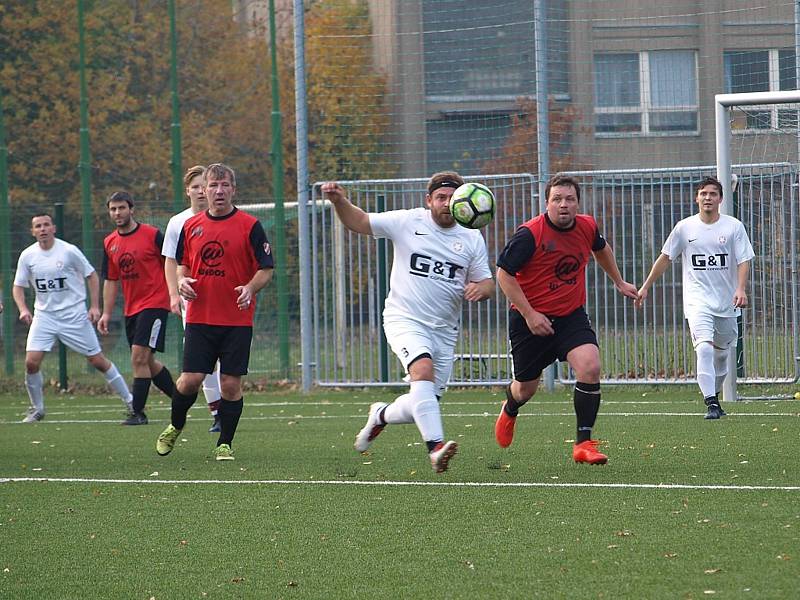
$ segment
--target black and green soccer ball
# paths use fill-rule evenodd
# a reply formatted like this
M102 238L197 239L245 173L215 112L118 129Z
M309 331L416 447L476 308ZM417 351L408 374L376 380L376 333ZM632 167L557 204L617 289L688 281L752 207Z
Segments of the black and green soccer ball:
M493 220L495 212L495 197L489 188L479 183L470 182L462 185L455 190L449 201L449 209L455 221L461 226L471 229L478 229L486 226Z

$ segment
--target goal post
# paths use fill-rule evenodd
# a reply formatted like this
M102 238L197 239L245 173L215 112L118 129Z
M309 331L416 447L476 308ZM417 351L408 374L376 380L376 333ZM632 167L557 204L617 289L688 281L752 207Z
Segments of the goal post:
M731 109L739 107L748 106L800 103L800 90L789 90L785 91L720 94L715 95L716 156L717 177L721 182L723 190L723 196L727 201L722 204L721 211L726 214L731 214L733 206L732 200L734 188L732 184L733 179L731 153L731 122L730 117ZM728 358L728 374L723 385L723 401L735 401L739 399L737 391L737 345L733 343ZM795 125L797 140L797 148L800 149L800 128L796 127L800 119L800 112ZM800 151L797 158L800 160Z

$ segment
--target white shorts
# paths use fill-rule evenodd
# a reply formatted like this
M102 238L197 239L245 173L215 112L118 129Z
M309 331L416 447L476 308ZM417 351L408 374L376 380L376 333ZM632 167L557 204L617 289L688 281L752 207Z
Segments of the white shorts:
M716 347L722 349L726 349L737 340L738 334L737 317L722 317L704 313L698 313L693 315L687 316L687 319L691 334L694 347L703 342L710 342Z
M401 362L407 374L409 365L413 360L426 353L431 356L434 369L434 380L437 395L442 396L444 392L452 370L454 359L454 350L458 335L457 329L433 329L412 319L384 319L384 331L387 339L393 351Z
M55 316L51 313L35 311L27 338L26 351L37 351L50 352L58 339L71 349L85 356L93 356L101 353L101 348L94 327L85 312L65 315L61 314Z

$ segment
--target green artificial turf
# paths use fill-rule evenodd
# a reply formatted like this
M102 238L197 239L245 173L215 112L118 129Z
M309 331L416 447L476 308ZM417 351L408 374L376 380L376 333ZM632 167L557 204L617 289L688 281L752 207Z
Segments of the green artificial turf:
M494 443L493 426L501 396L497 391L449 391L442 404L446 435L460 443L448 473L434 475L414 425L388 427L365 456L355 453L351 443L373 400L391 400L394 392L367 391L249 394L234 446L237 460L220 464L211 458L216 436L206 431L211 419L201 403L195 406L171 456L156 456L154 441L168 421L168 401L153 390L148 409L151 425L126 428L117 424L122 412L112 397L70 397L48 394L46 421L30 426L17 423L27 404L23 394L0 396L0 427L4 449L0 469L0 597L7 598L617 598L786 598L795 596L800 575L800 475L796 450L800 436L800 401L762 401L725 405L730 416L709 423L693 387L607 388L595 432L610 460L607 466L575 465L571 459L574 419L569 389L539 395L521 411L513 446L503 451Z

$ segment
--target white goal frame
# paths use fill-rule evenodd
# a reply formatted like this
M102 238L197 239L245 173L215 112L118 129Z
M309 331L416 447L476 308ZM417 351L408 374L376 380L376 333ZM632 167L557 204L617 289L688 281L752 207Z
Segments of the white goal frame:
M733 197L731 154L730 150L731 142L730 111L732 107L759 105L777 104L800 103L800 90L762 92L715 95L716 152L717 158L717 177L722 184L724 198L729 199ZM728 359L728 374L723 385L723 401L738 401L737 378L736 344L731 347ZM732 206L731 202L724 202L721 207L722 212L727 214ZM798 148L800 148L800 127L798 133Z

